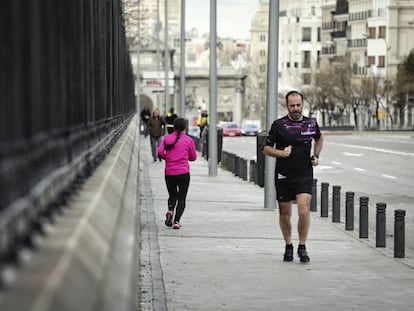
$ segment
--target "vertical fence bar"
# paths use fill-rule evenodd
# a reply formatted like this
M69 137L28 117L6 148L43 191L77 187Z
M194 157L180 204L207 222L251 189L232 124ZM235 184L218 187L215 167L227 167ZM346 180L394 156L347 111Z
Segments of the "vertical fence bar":
M369 198L367 197L360 197L360 201L359 220L359 237L362 238L368 238L368 206Z
M340 221L340 194L341 186L335 185L333 187L332 206L332 222L339 223Z
M405 216L406 212L407 211L398 209L394 211L394 257L397 258L404 258L405 256Z
M311 200L310 211L317 211L317 179L313 179L312 186L312 196Z
M386 247L386 214L385 212L386 208L386 204L384 203L377 203L376 208L376 247Z
M328 201L329 187L329 183L325 182L321 183L321 217L328 217Z
M346 214L345 219L346 219L345 224L345 230L354 230L354 192L352 192L348 191L347 193L346 191L346 211L345 209Z

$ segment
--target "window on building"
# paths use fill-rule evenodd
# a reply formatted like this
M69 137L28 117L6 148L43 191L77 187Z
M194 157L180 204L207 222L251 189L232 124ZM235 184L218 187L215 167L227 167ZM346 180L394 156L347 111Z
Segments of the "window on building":
M375 56L368 56L367 61L367 66L369 67L373 65L375 65Z
M317 30L317 41L320 42L321 42L321 27L318 27Z
M310 68L311 66L311 51L303 51L303 68Z
M369 27L368 30L368 38L376 38L376 31L375 27Z
M358 74L358 64L357 63L353 63L352 66L352 73L354 74Z
M174 38L173 41L174 43L173 44L175 48L179 48L180 46L180 41L181 43L180 38Z
M303 84L307 85L311 84L311 74L307 73L306 73L302 74L302 76Z
M383 68L385 67L385 56L379 56L378 59L378 67Z
M298 62L294 62L294 67L296 68L300 67L299 66Z
M259 89L264 90L266 87L266 83L264 82L260 82L259 85Z
M264 50L260 50L260 52L259 52L261 57L267 56L266 55L266 51Z
M303 28L302 29L302 41L308 42L311 41L311 28L309 27L305 27Z
M378 29L378 37L381 38L385 38L386 36L386 27L384 26L380 26Z
M266 35L260 35L260 42L266 42Z
M266 72L266 65L263 64L259 66L260 73L261 72Z
M290 68L290 62L287 62L286 67L289 68Z

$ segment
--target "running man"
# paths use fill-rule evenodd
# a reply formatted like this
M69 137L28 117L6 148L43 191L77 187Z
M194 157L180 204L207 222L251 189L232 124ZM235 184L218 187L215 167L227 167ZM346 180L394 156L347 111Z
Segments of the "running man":
M310 205L312 192L313 174L313 166L319 165L319 157L323 144L323 139L316 120L303 116L303 95L296 91L291 91L285 96L288 114L280 119L274 121L263 143L262 150L265 155L276 157L275 181L276 193L279 209L279 223L285 242L285 246L284 261L293 261L292 227L291 223L292 207L292 201L296 199L298 211L298 225L299 243L297 252L301 262L309 262L310 260L306 248L306 244L310 223ZM314 146L312 156L311 152L312 140L314 140Z

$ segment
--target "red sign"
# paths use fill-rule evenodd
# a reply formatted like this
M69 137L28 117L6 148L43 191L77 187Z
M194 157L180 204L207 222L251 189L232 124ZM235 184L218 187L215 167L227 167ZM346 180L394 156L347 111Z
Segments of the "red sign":
M161 81L159 80L153 79L151 80L146 80L145 82L146 86L157 86L161 87L163 86Z

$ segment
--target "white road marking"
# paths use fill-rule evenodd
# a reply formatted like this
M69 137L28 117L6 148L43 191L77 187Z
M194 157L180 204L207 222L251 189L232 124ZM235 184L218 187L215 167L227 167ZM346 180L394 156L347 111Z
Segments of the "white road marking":
M327 166L319 165L315 167L315 169L324 170L328 169L332 169L334 167L332 166Z
M360 153L356 154L358 153L343 152L344 155L358 157L362 156L363 154Z
M353 148L368 150L393 154L397 155L410 156L414 157L414 153L401 152L399 151L390 150L379 148L364 146L360 146L347 144L333 143L329 143L331 144L348 147Z
M365 169L356 167L354 169L358 171L367 171Z
M381 176L386 178L393 179L397 179L397 177L390 175L382 174Z
M333 161L330 163L337 165L342 165L342 163L341 162Z

